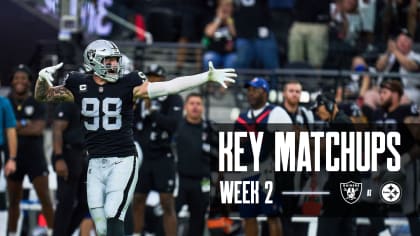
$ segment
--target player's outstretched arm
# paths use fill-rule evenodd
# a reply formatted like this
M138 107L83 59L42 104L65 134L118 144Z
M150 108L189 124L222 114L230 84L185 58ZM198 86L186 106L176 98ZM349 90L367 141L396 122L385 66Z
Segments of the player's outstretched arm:
M218 83L227 88L226 82L234 83L236 81L232 78L236 78L237 76L234 69L230 68L226 69L214 69L212 62L209 62L209 71L202 73L189 76L178 77L169 81L162 82L158 82L150 83L146 82L143 84L134 88L133 92L135 98L153 98L181 92L201 85L209 81L213 81Z
M39 72L39 76L35 86L35 100L43 102L49 102L74 101L73 94L66 88L62 85L58 86L52 86L52 82L54 79L51 75L55 73L55 71L62 67L63 63L61 63L54 66L44 68Z

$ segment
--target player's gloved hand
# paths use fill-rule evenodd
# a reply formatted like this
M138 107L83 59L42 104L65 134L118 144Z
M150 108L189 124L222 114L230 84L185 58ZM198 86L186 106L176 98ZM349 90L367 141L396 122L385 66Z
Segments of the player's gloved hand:
M226 86L225 82L235 83L235 81L236 80L232 79L237 77L237 74L235 73L235 69L231 68L223 69L215 69L212 62L210 60L209 63L208 80L216 82L220 84L225 88L227 88L227 84Z
M63 62L60 63L54 66L48 67L47 67L43 69L39 72L39 77L37 78L46 81L51 87L52 85L52 81L53 83L54 79L52 75L59 69L63 66Z

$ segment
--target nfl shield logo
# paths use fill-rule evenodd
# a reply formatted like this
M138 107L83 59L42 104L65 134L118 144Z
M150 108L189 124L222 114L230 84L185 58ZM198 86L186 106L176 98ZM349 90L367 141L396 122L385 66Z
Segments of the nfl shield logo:
M353 181L351 181L344 183L340 183L340 188L341 196L343 197L344 201L350 204L352 204L356 203L359 199L361 195L362 191L362 183L357 183Z

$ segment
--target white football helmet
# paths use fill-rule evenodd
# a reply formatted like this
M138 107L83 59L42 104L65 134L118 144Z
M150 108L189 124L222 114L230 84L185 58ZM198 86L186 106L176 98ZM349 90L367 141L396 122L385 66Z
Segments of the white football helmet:
M121 65L121 59L122 55L119 50L115 43L107 40L95 40L89 44L86 48L84 52L84 66L87 71L93 71L96 75L109 82L116 82L120 77L122 72ZM110 57L116 57L118 61L118 64L116 68L109 65L104 65L104 59Z
M134 71L134 64L132 60L124 54L122 54L121 62L122 70L122 74L125 75L133 71Z

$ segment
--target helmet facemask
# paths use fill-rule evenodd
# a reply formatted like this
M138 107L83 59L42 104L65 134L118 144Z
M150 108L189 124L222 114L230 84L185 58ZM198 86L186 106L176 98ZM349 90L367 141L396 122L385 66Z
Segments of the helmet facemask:
M109 57L105 57L100 61L102 62L95 63L94 72L96 75L109 82L116 82L122 74L121 57L122 56L107 56ZM119 62L115 65L110 64L112 63L105 63L105 60L109 58L115 58Z

